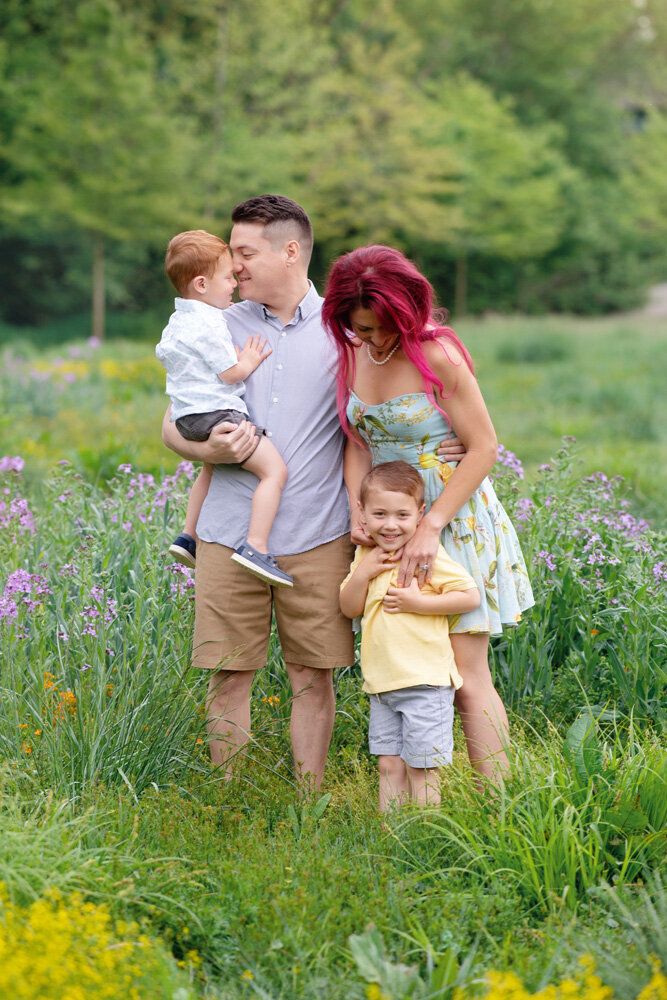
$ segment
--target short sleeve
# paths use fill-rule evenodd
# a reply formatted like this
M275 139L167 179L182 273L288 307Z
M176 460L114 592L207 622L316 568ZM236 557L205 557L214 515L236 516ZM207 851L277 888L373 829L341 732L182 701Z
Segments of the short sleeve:
M370 547L361 546L357 546L353 560L350 566L350 570L340 586L341 592L348 583L353 574L365 556L370 551Z

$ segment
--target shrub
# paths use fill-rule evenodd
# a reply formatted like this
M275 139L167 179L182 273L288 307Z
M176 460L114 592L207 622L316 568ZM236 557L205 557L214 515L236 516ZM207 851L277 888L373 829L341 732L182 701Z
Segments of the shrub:
M193 995L185 979L160 943L149 939L135 922L113 921L107 907L87 902L77 893L65 898L55 889L26 908L16 907L0 890L0 995L17 1000L83 1000L93 996L98 1000L116 1000L121 997L131 1000L190 1000ZM196 963L199 959L193 954L190 959Z

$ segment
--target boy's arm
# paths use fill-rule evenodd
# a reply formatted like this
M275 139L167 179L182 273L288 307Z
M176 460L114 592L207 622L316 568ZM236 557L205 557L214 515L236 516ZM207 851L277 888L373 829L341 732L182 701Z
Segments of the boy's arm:
M400 550L396 553L387 553L377 547L370 550L361 560L341 586L340 597L340 607L343 614L349 618L355 618L363 613L368 593L368 587L371 580L385 571L393 568L400 557Z
M246 379L272 352L270 348L265 350L267 341L259 335L254 335L249 337L242 350L235 346L238 363L218 374L218 378L226 384L232 384Z
M422 593L419 588L417 578L413 577L410 586L406 588L390 587L383 601L383 610L389 613L410 612L425 615L449 615L466 613L478 607L480 603L480 594L478 588L474 587L468 590L450 590L444 593L430 594Z

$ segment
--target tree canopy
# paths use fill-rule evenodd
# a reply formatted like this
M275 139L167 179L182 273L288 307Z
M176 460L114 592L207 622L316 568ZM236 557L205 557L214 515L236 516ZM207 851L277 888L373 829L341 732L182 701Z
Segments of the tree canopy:
M110 304L128 309L145 304L141 296L166 297L159 260L168 238L181 228L206 227L226 236L230 209L238 201L264 191L282 192L302 202L313 218L317 241L316 279L337 253L369 241L396 244L426 266L444 304L455 307L601 310L631 304L665 264L666 194L663 164L666 145L667 78L660 71L666 53L667 11L663 0L510 0L501 5L473 0L256 0L249 10L222 0L150 0L141 6L126 0L8 0L0 44L0 260L11 267L17 294L8 298L4 318L35 320L48 309L79 311L84 287L95 287L96 321L100 328L105 266ZM35 287L35 259L43 262L44 292ZM62 294L45 294L56 283ZM59 252L69 260L56 268Z

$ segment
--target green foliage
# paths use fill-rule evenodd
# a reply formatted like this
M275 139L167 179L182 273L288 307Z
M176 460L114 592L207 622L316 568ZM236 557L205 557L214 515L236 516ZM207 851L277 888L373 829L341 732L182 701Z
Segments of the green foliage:
M494 647L494 657L507 702L516 706L528 698L550 712L555 709L570 718L588 700L655 723L662 730L667 724L667 634L664 628L664 575L665 560L664 537L651 532L648 524L633 517L619 485L601 473L582 479L573 464L570 447L565 445L551 463L544 467L529 497L516 501L515 517L531 530L523 534L525 554L532 564L537 603L516 632L507 633Z
M618 888L605 885L600 887L595 894L595 901L605 909L610 927L624 927L636 963L628 964L627 953L614 952L604 940L596 940L591 935L583 942L594 957L603 977L620 1000L634 1000L649 981L655 967L667 968L667 892L664 885L664 877L658 872L648 878L645 885Z
M589 716L581 726L576 722L567 734L563 756L549 740L542 741L543 755L536 754L534 743L529 753L514 751L514 766L505 791L492 797L483 813L484 823L470 823L469 806L454 797L445 809L425 817L407 816L396 829L409 869L432 881L456 876L473 885L502 877L516 890L524 907L547 911L564 906L574 911L602 881L624 884L649 873L664 862L666 844L664 802L667 785L667 759L664 748L640 746L620 732L604 746L596 733L596 722Z
M136 6L121 0L77 0L65 10L49 0L9 3L0 44L0 247L17 275L17 289L3 306L4 317L28 324L43 321L53 307L63 315L82 310L92 247L97 246L96 286L100 296L103 239L109 301L127 308L162 294L156 279L164 244L177 228L206 227L225 234L232 204L261 191L277 190L300 199L312 214L318 241L316 278L320 279L333 255L363 242L393 242L424 263L442 295L462 313L465 307L601 312L634 306L664 265L664 127L659 109L664 103L664 12L660 4L645 10L622 1L574 0L546 5L539 0L514 0L491 12L485 0L384 0L376 4L257 0L250 12L205 0ZM456 297L448 271L458 270Z
M511 704L512 767L504 788L494 795L474 787L457 723L454 766L445 771L441 809L377 815L377 776L367 750L367 703L356 666L336 673L337 713L325 786L310 799L298 799L289 751L291 691L275 636L253 690L252 738L229 784L209 765L203 719L206 679L188 669L192 625L191 574L167 562L166 546L181 523L193 471L186 463L165 479L124 467L94 486L69 465L43 475L24 443L52 429L42 446L51 466L67 447L86 448L91 469L106 440L97 430L111 424L118 447L130 451L164 410L163 375L142 344L73 345L57 354L25 342L4 355L2 452L26 457L22 474L2 463L0 611L0 875L18 907L28 907L52 888L107 906L112 920L139 920L151 942L160 937L191 973L186 987L202 997L236 1000L257 996L278 1000L367 1000L389 995L451 1000L455 988L474 993L490 969L515 971L530 991L575 975L582 949L593 953L601 976L623 1000L633 1000L653 974L649 953L664 965L664 868L667 822L667 761L660 727L664 717L664 594L658 586L665 534L640 524L621 486L580 466L568 448L523 483L511 472L517 461L504 453L494 481L517 519L539 601L537 612L495 647L497 675ZM463 336L478 354L484 395L504 400L509 428L516 403L534 466L548 454L539 436L552 404L574 421L627 417L632 394L652 395L660 348L653 328L623 320L596 324L550 320L542 325L516 320L464 325ZM600 437L595 423L587 462L597 461ZM597 368L585 359L593 348L605 360ZM655 392L653 418L660 424L660 400Z

